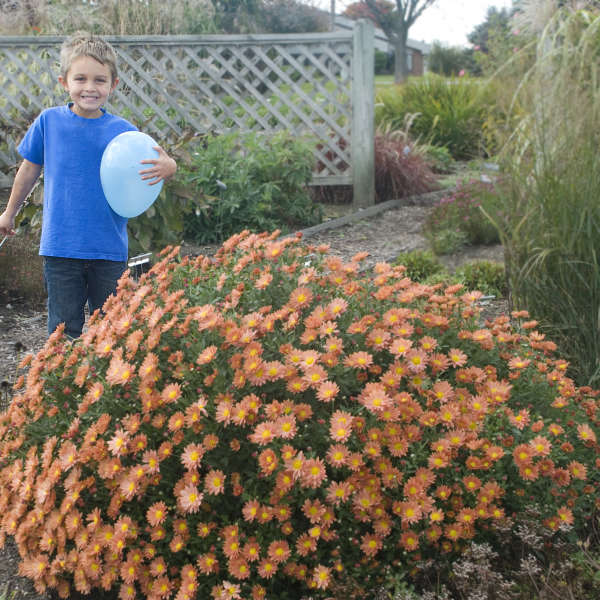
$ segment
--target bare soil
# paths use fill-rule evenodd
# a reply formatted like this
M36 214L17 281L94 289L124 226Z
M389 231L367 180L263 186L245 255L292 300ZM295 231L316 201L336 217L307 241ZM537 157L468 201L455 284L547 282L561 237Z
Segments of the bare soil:
M338 221L332 221L330 229L305 231L306 242L318 244L329 244L332 253L347 259L359 252L367 251L370 257L364 262L366 269L378 262L393 262L400 253L418 249L428 249L428 243L422 232L423 225L435 201L441 196L435 193L419 199L414 199L407 204L382 211L375 215L340 226ZM6 407L10 399L11 389L16 376L17 364L26 353L36 352L42 347L46 339L46 312L44 304L39 298L26 298L17 292L11 292L8 286L0 284L0 410ZM0 595L6 585L14 600L48 600L53 596L37 594L29 580L19 577L17 567L19 560L13 543L11 538L0 552ZM467 262L482 259L503 262L503 250L501 245L468 247L453 255L441 258L450 271ZM489 302L484 310L490 318L507 310L506 300L500 299ZM207 255L214 247L202 247L202 252ZM94 595L87 598L99 598Z

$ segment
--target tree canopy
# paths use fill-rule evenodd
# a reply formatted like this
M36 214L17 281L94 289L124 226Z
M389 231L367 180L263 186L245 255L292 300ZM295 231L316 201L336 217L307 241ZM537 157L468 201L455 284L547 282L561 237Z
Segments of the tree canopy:
M426 9L434 5L438 0L396 0L392 2L385 0L362 0L349 6L345 14L352 18L369 18L383 31L394 49L395 57L395 81L399 83L405 80L408 74L407 47L409 29L413 25Z

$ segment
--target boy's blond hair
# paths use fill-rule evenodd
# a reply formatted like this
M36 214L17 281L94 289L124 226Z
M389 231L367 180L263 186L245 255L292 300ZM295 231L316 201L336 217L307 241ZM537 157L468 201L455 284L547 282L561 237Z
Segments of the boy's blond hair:
M109 68L113 84L117 80L118 76L117 67L117 56L111 44L98 36L85 31L78 31L73 34L63 42L60 54L60 69L62 77L66 79L68 73L73 61L83 56L88 56L93 58Z

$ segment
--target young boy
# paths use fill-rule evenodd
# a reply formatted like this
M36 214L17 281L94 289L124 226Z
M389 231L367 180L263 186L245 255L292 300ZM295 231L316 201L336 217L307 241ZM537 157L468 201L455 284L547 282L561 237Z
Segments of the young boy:
M66 40L61 49L61 73L59 81L72 99L67 105L44 110L32 124L18 147L18 151L24 159L16 175L6 209L0 216L0 234L13 236L16 216L44 167L43 225L39 252L44 261L44 276L48 297L48 335L61 323L65 322L65 333L72 338L80 337L84 321L84 308L87 301L91 312L102 307L106 299L116 291L117 281L127 267L128 248L126 219L113 212L103 194L100 178L100 163L106 145L118 134L137 129L131 123L105 111L103 105L118 83L116 53L108 42L86 32L78 32ZM140 170L140 177L153 186L176 172L176 162L157 146L158 157L140 161L149 166Z

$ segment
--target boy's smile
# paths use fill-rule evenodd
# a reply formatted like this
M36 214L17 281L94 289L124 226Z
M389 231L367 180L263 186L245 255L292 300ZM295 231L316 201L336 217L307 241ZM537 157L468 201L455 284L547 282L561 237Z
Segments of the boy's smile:
M59 77L60 82L69 94L73 103L71 110L79 116L86 118L99 118L103 114L100 108L105 102L109 95L116 87L118 80L113 81L109 67L88 56L82 56L74 59L65 78Z

